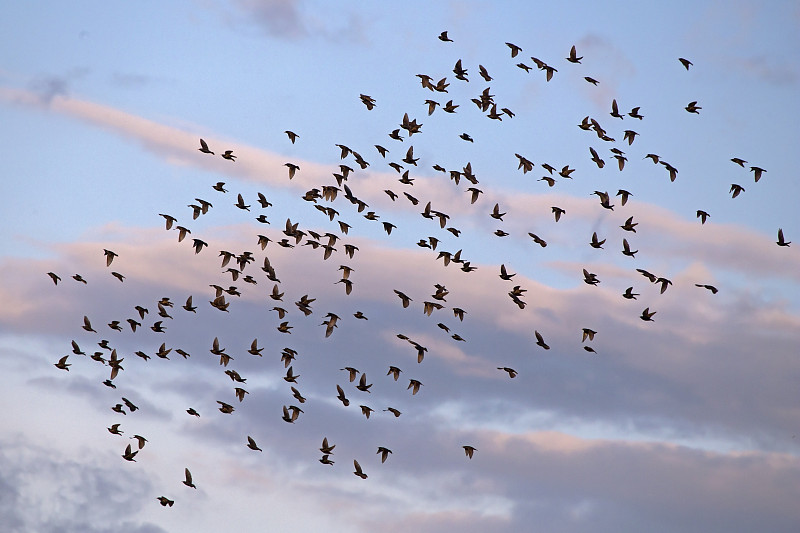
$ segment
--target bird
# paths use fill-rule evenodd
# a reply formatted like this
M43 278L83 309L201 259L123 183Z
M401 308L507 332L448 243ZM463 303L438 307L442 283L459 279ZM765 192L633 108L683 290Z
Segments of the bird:
M791 241L785 241L783 231L780 227L778 230L777 237L778 240L776 242L777 245L783 247L788 247L791 243Z
M390 365L388 371L386 375L392 375L392 376L396 382L399 378L399 374L403 371L402 370L395 366Z
M293 369L291 365L287 370L286 374L283 379L288 382L292 383L296 383L296 378L300 377L297 375L293 374Z
M507 42L504 44L510 48L511 52L511 57L514 58L518 55L521 50L522 52L522 48L512 43Z
M606 239L601 240L598 240L597 232L593 232L592 239L590 243L590 245L594 248L598 249L602 249L602 244L606 243Z
M657 276L643 269L641 269L637 268L636 271L640 273L645 277L652 283L656 283L657 281Z
M639 224L633 222L633 217L631 216L626 220L625 224L619 227L626 231L630 231L636 233L636 229L634 228Z
M122 456L126 461L136 462L134 458L139 452L138 451L133 451L131 446L132 445L128 444Z
M146 438L140 435L135 435L131 437L129 438L131 439L135 439L137 442L139 450L140 449L142 449L148 441ZM115 424L116 427L119 424Z
M502 221L502 217L506 214L505 212L501 213L500 211L499 204L496 203L490 215L494 219Z
M653 321L652 316L657 313L655 312L656 311L650 312L649 307L644 309L640 317L643 321Z
M582 342L585 342L587 338L591 341L593 341L594 337L597 333L597 332L589 328L582 328Z
M121 398L130 411L131 412L138 410L138 407L131 402L131 401L124 397Z
M768 172L764 169L756 166L751 166L750 169L754 174L754 178L755 182L758 182L762 176L763 172Z
M300 168L298 165L291 163L285 163L285 165L288 169L288 176L290 180L294 177L296 173Z
M368 110L372 110L375 106L376 104L375 99L368 95L362 94L360 94L360 99L362 103L366 106Z
M510 280L517 274L508 274L507 270L504 264L501 264L500 271L500 278L504 280Z
M740 185L736 184L731 184L731 187L729 192L732 193L732 198L736 198L740 193L745 191L745 188Z
M530 232L527 234L533 239L535 243L539 244L542 247L546 247L547 245L546 241L545 241L535 234Z
M625 118L619 113L618 106L615 98L612 101L612 110L610 114L613 117L623 119Z
M688 71L690 67L691 65L692 67L693 63L687 59L683 58L678 58L678 59L680 62L685 68Z
M332 454L333 450L336 446L335 444L330 446L327 437L324 437L322 442L322 446L318 449L324 454Z
M502 370L508 373L509 377L513 379L517 376L517 371L512 368L508 367L497 367L498 370Z
M234 162L237 157L238 156L233 155L232 150L226 150L221 156L226 159Z
M596 285L600 283L600 280L597 279L597 275L593 273L589 273L584 267L583 272L584 278L584 282L591 285Z
M561 216L561 215L565 214L565 210L561 208L553 206L551 210L554 215L556 223L560 220Z
M69 366L71 366L71 363L66 362L69 356L65 355L66 356L61 357L58 362L53 365L57 368L64 370L69 371Z
M403 308L407 308L412 300L411 298L406 295L402 292L395 289L394 291L400 299L401 299Z
M573 45L571 48L569 55L566 59L570 62L573 63L580 63L580 60L584 57L577 57L576 51L576 47Z
M96 330L94 330L88 317L84 315L83 319L83 323L84 321L82 328L87 331L96 333Z
M357 460L354 459L354 465L355 471L353 472L354 474L362 479L367 479L368 475L363 472L361 467Z
M623 248L622 253L627 256L631 257L635 257L635 255L638 251L639 250L631 251L628 241L625 239L623 239Z
M209 150L207 143L201 137L200 139L200 147L201 148L197 149L203 153L214 155L215 155L215 153Z
M419 390L419 389L423 384L419 381L415 379L410 379L409 382L409 386L406 388L412 390L412 395L416 395Z
M250 449L256 451L264 451L260 448L259 448L253 438L249 436L247 436L247 442L248 440L247 447Z
M473 457L474 452L478 450L474 447L470 445L463 445L462 448L464 449L466 456L470 459L474 458Z
M193 238L193 246L195 250L195 254L199 254L200 252L203 248L208 246L208 244L200 239L195 238L194 240Z
M337 398L342 402L345 407L349 406L349 399L347 399L344 392L342 388L338 384L336 385L337 391Z
M172 507L174 504L174 500L171 500L164 496L161 496L157 498L157 499L162 506L167 507L167 506Z
M712 285L706 284L695 284L696 287L704 288L708 290L713 294L717 294L718 290L717 288Z
M196 487L192 480L192 476L191 473L188 468L185 468L185 479L182 483L188 487L190 487L196 489Z
M262 352L264 348L258 348L258 340L254 339L251 344L250 349L247 351L252 355L261 357L261 352Z
M662 277L658 277L654 283L660 283L661 285L660 293L662 294L666 291L668 286L673 284L672 283L672 282L668 279Z
M380 445L377 449L377 454L381 454L381 461L383 464L386 460L389 454L393 453L392 452L391 450L385 447L381 446Z
M697 210L696 213L697 218L701 219L701 224L705 224L706 221L710 216L706 211L702 210Z
M220 404L219 411L225 414L230 414L235 410L234 407L229 404L226 403L221 401L217 401L218 404Z
M690 113L699 114L699 110L703 108L699 106L697 106L697 101L691 101L685 108L686 111Z
M639 294L637 293L633 293L633 287L628 287L623 295L626 299L638 299L636 298Z
M445 42L453 42L453 40L448 37L448 31L443 31L438 37L439 40Z
M365 373L362 373L360 378L359 383L356 387L358 390L370 393L369 388L372 387L372 384L367 384L366 375Z
M535 332L535 337L537 341L536 344L546 350L548 350L551 348L545 342L542 335L537 331L535 329L534 334Z
M584 77L584 78L587 82L597 86L599 82L595 79L591 77L587 76Z
M293 145L299 136L295 133L293 131L287 130L283 132L288 136L288 137Z

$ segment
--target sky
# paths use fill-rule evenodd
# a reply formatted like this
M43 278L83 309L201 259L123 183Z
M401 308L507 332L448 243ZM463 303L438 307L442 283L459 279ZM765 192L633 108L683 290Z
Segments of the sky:
M0 250L0 454L0 521L12 533L218 531L297 531L624 532L795 531L800 520L800 214L796 163L800 109L800 9L795 2L557 2L327 2L307 0L147 0L133 4L27 2L6 6L0 25ZM446 92L423 88L419 74L447 83ZM222 250L254 261L222 266ZM487 88L498 114L474 103ZM289 348L296 382L289 383L282 355ZM224 311L213 306L217 285L226 290ZM122 361L110 388L112 348ZM282 419L292 405L303 410L292 423ZM406 115L422 127L412 134L402 126ZM323 437L335 448L321 465ZM550 82L533 58L555 69ZM211 352L215 338L230 362ZM778 229L793 244L778 247ZM459 59L468 81L455 78ZM189 468L196 489L182 484ZM368 478L353 476L356 460ZM191 231L179 243L177 225ZM68 371L53 366L65 355ZM567 61L573 45L580 63ZM392 450L383 463L378 447ZM350 404L337 400L337 384ZM195 311L182 309L190 295Z

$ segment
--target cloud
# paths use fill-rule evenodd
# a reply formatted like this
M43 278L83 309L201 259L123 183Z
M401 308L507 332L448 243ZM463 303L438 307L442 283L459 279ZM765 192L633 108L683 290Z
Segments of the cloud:
M57 97L67 97L70 92L70 86L76 81L88 76L89 70L85 68L75 68L62 75L57 75L53 74L36 76L30 83L30 89L36 96L41 104L47 106Z
M300 0L237 0L234 4L240 11L247 23L255 23L267 36L292 41L313 38L323 38L331 42L363 43L365 39L365 29L361 20L357 13L345 10L340 6L330 10L328 5L311 3ZM234 23L241 24L242 20Z
M538 234L553 244L574 242L574 224L587 223L596 230L601 211L596 201L560 193L546 194L529 194L488 188L476 205L469 205L466 192L462 202L452 202L453 194L452 184L440 178L420 176L415 182L413 193L422 202L416 207L402 197L393 203L383 191L397 179L393 173L369 171L353 173L347 183L357 197L364 200L386 220L387 213L402 216L421 211L425 201L430 201L433 210L447 204L450 226L471 229L477 227L492 231L496 228L487 215L495 202L509 213L502 225L516 239L528 240L527 232L552 220L550 207L556 205L567 210L565 217L573 225L568 232L564 223L551 226L555 242L547 232L536 228ZM117 109L72 98L55 97L50 104L51 110L72 115L139 141L147 148L174 164L197 166L203 170L220 171L247 181L304 192L331 182L331 166L312 161L293 161L302 168L292 180L286 179L286 156L210 136L205 137L213 151L231 147L240 158L234 163L212 156L200 156L196 152L198 135L126 113ZM728 269L747 274L772 275L800 280L800 259L794 249L781 249L754 232L736 225L710 224L701 226L695 221L690 222L659 206L646 203L630 203L621 214L601 212L603 218L619 219L620 224L631 214L642 224L638 228L660 236L657 246L652 246L645 252L658 260L676 264L684 260L703 261L710 267ZM41 105L33 93L2 89L0 97L24 105ZM336 205L345 205L344 192L340 192ZM437 220L432 220L431 230L438 229ZM742 249L751 250L746 254L740 253ZM445 239L450 234L442 231Z
M406 380L374 396L404 410L406 404L434 408L435 403L457 400L463 423L509 427L529 418L532 411L544 412L582 426L593 420L669 439L703 439L706 432L741 446L780 447L780 429L796 423L798 413L773 407L790 403L799 366L788 356L800 330L800 317L778 302L764 301L752 294L724 290L715 296L693 284L706 276L695 264L669 273L674 285L664 294L633 270L598 264L561 262L556 268L576 275L573 288L557 289L519 272L512 283L498 279L499 266L477 263L478 270L469 274L435 260L435 251L392 248L367 238L346 238L360 249L351 261L339 251L328 261L309 247L286 249L270 244L264 252L254 246L253 226L242 224L206 230L203 236L212 246L199 254L162 229L117 229L105 239L59 246L57 260L23 261L8 259L0 265L3 276L18 282L3 289L4 302L19 302L0 313L2 328L37 335L47 332L63 337L62 353L69 353L70 338L91 354L99 337L108 339L127 359L120 381L145 387L167 369L182 376L167 388L186 382L181 374L189 367L200 369L218 394L196 396L205 400L204 412L216 409L215 400L230 397L233 386L209 350L215 335L233 357L230 367L249 379L246 388L283 386L280 350L289 345L300 353L293 369L302 376L304 396L333 399L335 381L343 379L338 369L350 365L392 384L384 374L389 363L404 369L403 380L419 378L425 386L411 404ZM244 270L258 281L257 286L234 281L221 270L217 249L254 250L256 261ZM229 314L211 308L212 284L239 286L242 297L228 296ZM90 372L97 384L108 377L108 368L81 356L71 356L74 373ZM268 298L273 285L258 268L266 254L282 280L283 303ZM449 289L442 308L428 317L422 313L423 301L432 300L435 282ZM67 277L56 287L44 273L51 269L60 272L80 271L90 284L82 285ZM104 247L119 253L113 265L127 276L124 284L111 277L101 254ZM526 288L527 309L521 311L506 294L513 283ZM172 352L169 362L153 357L161 343L190 352L188 361ZM580 328L589 326L600 333L592 344L598 355L584 353ZM175 303L170 319L157 318L155 302L167 294ZM342 317L332 336L325 340L321 317L331 311ZM293 334L281 334L274 329L281 321L271 307L284 306ZM339 264L352 265L353 293L345 297ZM416 349L396 336L399 332L428 348L423 365L416 364ZM306 318L293 304L305 293L314 299L312 316ZM582 266L598 273L601 285L593 288L580 282ZM268 348L261 359L245 353L252 338ZM639 302L625 300L619 295L630 284L641 294ZM658 312L650 325L637 318L646 305ZM552 350L535 347L533 330L541 331ZM99 336L81 331L82 315L89 316ZM198 310L194 315L179 308L190 293ZM163 320L168 332L159 335L148 330L154 320ZM414 300L406 310L392 289L402 290ZM325 364L311 365L305 354L326 353ZM521 374L512 381L495 367L512 367ZM124 319L140 320L144 328L132 334ZM763 350L773 354L768 365L750 355ZM140 303L151 310L142 321L132 307ZM121 320L124 332L115 332L106 326L112 319ZM467 310L463 323L454 317L451 306ZM491 414L479 406L505 398ZM139 349L154 358L146 363L132 354ZM174 391L180 397L197 389L187 385ZM365 312L368 322L351 317L356 309ZM737 398L746 392L753 400L742 404ZM455 342L452 333L459 333L467 342ZM272 417L280 413L280 404L274 403ZM198 400L185 401L180 413ZM440 322L450 328L449 334L436 326ZM275 240L281 233L267 228Z
M793 65L785 64L778 64L764 56L755 56L738 60L738 65L744 72L754 76L768 83L778 85L792 85L796 84L798 77L798 73L796 69Z
M2 439L0 450L0 491L3 495L0 506L0 520L10 533L25 533L33 531L58 533L69 532L103 533L107 532L140 533L164 533L164 529L152 523L141 521L135 518L140 512L142 498L152 492L152 486L143 474L124 470L118 466L111 467L96 459L77 461L24 439L19 435L8 435Z

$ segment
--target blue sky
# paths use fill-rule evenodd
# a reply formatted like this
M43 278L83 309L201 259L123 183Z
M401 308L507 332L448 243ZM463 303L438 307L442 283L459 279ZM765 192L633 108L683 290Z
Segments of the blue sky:
M562 3L532 7L528 2L407 2L401 4L272 0L187 1L128 5L25 3L9 7L0 24L0 142L7 152L0 162L0 297L0 399L12 406L0 438L0 519L15 531L215 531L234 521L246 531L265 525L298 531L521 531L537 524L546 531L665 531L794 531L800 477L798 392L800 329L800 245L776 246L777 229L800 244L800 186L796 178L800 10L793 2ZM310 189L333 185L341 163L355 168L346 183L369 207L359 214L343 194L315 204L337 210L333 222L301 196ZM77 343L90 355L103 338L125 359L114 390L103 385L109 366L71 353L69 374L52 366ZM303 412L291 426L281 420L282 406L295 404L279 355L284 347L294 348ZM470 101L486 89L515 116L491 121ZM483 195L471 205L465 178L456 184L432 165L460 172L469 161ZM252 252L256 260L234 282L218 251ZM212 284L238 287L227 314L212 308ZM310 231L339 236L331 259L306 244ZM388 137L406 113L424 126L401 143ZM160 297L176 302L163 334L151 331ZM458 237L419 215L428 201L461 233ZM287 217L307 234L295 248L279 247ZM149 438L134 464L120 458L133 433ZM371 392L359 392L340 369L349 365L368 375ZM159 213L173 215L193 233L179 244ZM274 284L260 269L266 256L276 270L283 303L269 299ZM466 273L436 255L459 250L477 271ZM249 394L239 403L224 369L237 369ZM215 336L235 359L225 368L208 352ZM447 94L421 88L418 73L449 81ZM548 188L542 164L576 169ZM442 309L423 314L437 283L448 287ZM614 142L576 127L586 115L597 120ZM336 444L332 467L317 462L323 436ZM151 310L136 334L126 327L136 304ZM636 268L673 281L663 295ZM125 416L109 410L124 396L141 408ZM672 183L664 166L643 158L652 152L679 169ZM335 145L348 145L370 163L364 170ZM352 266L353 293L346 295L339 265ZM194 221L190 207L200 197L214 206ZM408 169L414 185L401 184L389 161ZM160 343L192 354L155 358ZM522 310L506 294L516 285L526 290ZM305 295L315 299L308 318L293 303ZM325 338L326 312L341 317L332 336ZM531 55L558 69L549 83ZM614 211L601 208L595 191L609 191ZM460 58L470 81L455 80L452 68ZM191 468L198 490L181 485L184 468ZM422 363L402 334L428 349ZM261 358L246 353L254 337L265 349ZM625 151L626 167L619 171L611 147ZM598 275L599 286L583 284L583 268ZM352 401L347 409L335 398L337 383ZM416 245L430 236L439 240L436 252ZM620 253L624 237L638 253L633 259ZM385 374L390 364L404 369L397 383ZM639 225L635 234L619 228L631 215ZM638 319L645 306L657 312L652 323ZM379 445L394 450L385 463L374 452ZM256 244L257 233L274 239L264 251ZM603 250L589 246L593 232L606 241ZM217 400L236 406L231 415L219 413ZM199 153L199 138L206 139L215 156ZM596 340L582 342L582 328L597 330ZM589 146L606 162L600 169L590 160ZM360 93L377 101L371 112L359 101ZM546 249L531 242L528 231L547 239ZM495 202L506 214L501 221L489 217ZM515 153L536 165L524 174ZM417 166L401 162L412 144ZM351 475L354 458L370 478ZM172 509L157 504L161 494L176 500ZM416 396L407 387L411 378L424 383ZM735 182L746 189L734 200L728 190ZM631 145L622 139L626 128L639 133ZM197 314L179 308L190 294ZM699 208L711 214L704 226L694 216ZM107 268L103 248L120 254ZM459 106L452 115L440 109L450 99ZM694 99L702 108L697 115L683 110ZM540 332L551 349L537 347L534 331ZM574 44L582 63L565 61ZM81 330L85 314L99 334ZM767 169L756 184L749 166ZM608 115L616 99L624 120ZM218 156L226 149L239 156L234 163ZM233 207L241 193L251 212ZM193 237L210 244L195 255ZM344 243L359 247L353 258L345 256ZM404 309L394 289L414 300ZM478 448L472 460L465 458L464 444ZM462 322L453 316L453 306L468 311ZM289 181L285 162L301 167ZM245 447L250 434L264 452ZM55 287L46 274L51 270L63 279ZM113 423L121 423L122 436L108 434ZM442 104L430 116L426 98ZM623 207L617 189L633 193ZM499 280L501 263L515 276ZM631 285L639 300L620 296ZM514 59L506 41L524 50ZM273 204L260 209L257 191ZM552 205L567 210L557 223ZM287 319L292 334L275 331ZM367 420L358 405L376 409ZM642 121L626 115L639 106ZM120 319L122 333L105 325ZM388 236L380 222L398 226ZM717 295L694 284L714 284ZM283 130L300 134L293 145ZM223 180L227 194L210 188ZM446 29L453 43L436 39ZM479 64L494 78L485 83ZM338 220L353 226L342 235ZM274 305L289 311L278 320Z

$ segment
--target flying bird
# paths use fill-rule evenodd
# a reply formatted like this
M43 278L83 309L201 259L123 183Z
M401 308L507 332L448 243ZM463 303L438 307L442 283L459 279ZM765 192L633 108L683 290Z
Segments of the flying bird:
M685 108L686 111L690 113L699 114L699 110L703 108L697 105L697 101L691 101Z
M502 370L508 373L509 377L514 379L517 375L517 371L512 368L506 367L497 367L498 370Z
M650 312L649 307L644 309L640 317L643 321L653 321L652 316L657 313L655 312L656 311Z
M136 462L134 458L139 452L137 451L139 450L134 451L133 452L132 447L129 443L126 447L125 451L122 455L123 459L127 461L134 462Z
M191 473L188 468L185 468L185 479L182 483L188 487L190 487L196 489L195 485L192 481L192 477Z
M214 155L215 153L209 150L207 143L201 137L200 139L200 147L201 148L197 149L203 153Z
M546 350L550 349L549 345L546 344L542 336L539 332L535 330L535 336L537 341L536 344Z
M788 247L791 243L791 241L785 241L783 231L780 227L778 230L777 237L777 245L783 247Z
M174 504L174 500L171 500L164 496L161 496L157 498L157 500L162 506L167 507L167 506L172 507Z
M712 285L706 284L695 284L696 287L704 288L708 290L713 294L717 294L718 290L717 288Z
M386 447L380 446L377 450L376 454L381 454L381 462L383 463L387 460L388 455L392 453L392 451Z
M584 56L578 57L577 56L576 51L576 47L573 45L571 48L569 55L566 59L568 61L572 63L580 63L580 61L583 57Z
M66 356L61 357L58 362L53 365L57 368L64 370L69 371L69 366L71 366L71 364L66 362L69 356L65 355Z
M764 169L756 166L751 166L750 169L754 174L754 178L755 182L758 182L762 176L763 172L768 172Z
M354 474L362 479L367 479L368 475L363 472L361 467L357 460L353 460L354 464L355 471L353 472Z
M247 442L248 440L247 447L250 449L256 451L264 451L260 448L259 448L253 438L249 436L247 436Z
M512 43L507 42L504 44L510 48L511 52L511 57L514 58L518 55L521 50L522 52L522 48Z

